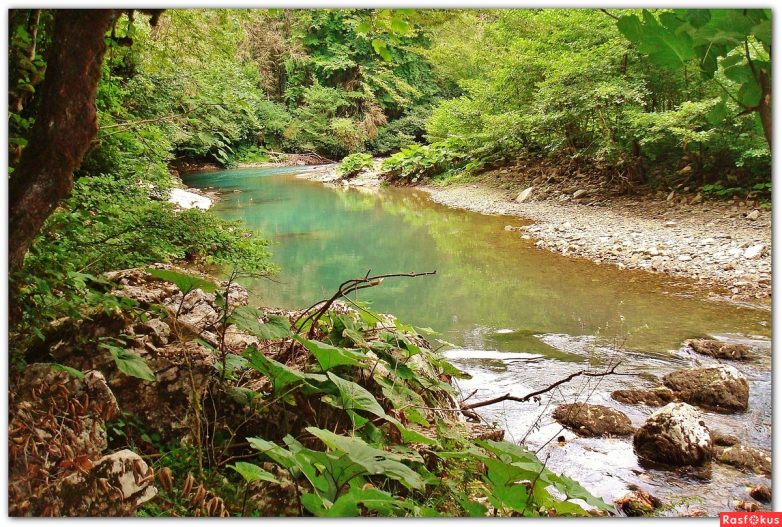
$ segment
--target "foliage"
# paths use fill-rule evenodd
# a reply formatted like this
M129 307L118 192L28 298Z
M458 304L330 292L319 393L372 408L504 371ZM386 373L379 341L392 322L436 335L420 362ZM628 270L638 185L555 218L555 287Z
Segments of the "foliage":
M300 507L317 516L379 515L383 516L490 515L489 509L480 503L484 497L499 515L587 515L587 511L571 499L583 499L589 506L605 511L611 507L591 495L574 480L549 472L533 452L511 443L467 440L467 431L449 416L448 424L435 414L437 408L449 405L443 397L453 389L439 379L444 375L465 375L429 349L422 337L411 327L362 307L346 312L329 311L317 324L321 340L294 337L312 355L301 371L276 361L251 347L245 353L249 366L270 379L271 392L262 396L298 413L300 431L273 440L260 437L248 437L251 446L292 476L302 490L297 494ZM247 462L237 468L247 480L273 478L268 469ZM437 457L435 462L425 460L412 445L423 444ZM436 439L415 430L420 425L438 430ZM312 405L317 411L308 419L302 405ZM566 497L564 501L550 493L551 486ZM473 484L445 484L463 478Z
M370 154L362 153L357 153L345 157L340 163L337 170L340 175L345 178L352 178L367 170L374 168L374 160Z
M401 178L414 183L425 177L430 177L444 173L455 168L464 166L465 156L460 147L462 142L453 138L427 145L419 145L415 144L402 148L400 152L389 157L382 163L381 167L385 174L392 178Z
M435 144L447 139L460 139L462 156L471 159L470 169L510 162L519 157L582 158L604 167L606 174L635 183L649 182L663 183L683 165L690 164L702 182L713 180L728 172L739 178L761 181L769 177L770 155L759 121L746 113L746 103L756 103L757 90L749 87L746 53L731 49L749 37L751 61L762 69L769 63L763 45L767 25L762 11L741 15L727 13L741 10L706 10L646 11L642 31L670 33L677 43L664 43L661 37L648 37L640 50L625 38L630 20L636 21L637 11L625 10L607 14L620 17L620 24L600 10L547 9L462 12L432 29L433 46L423 53L433 64L433 69L456 83L462 93L437 103L426 125L427 139ZM694 39L698 51L681 52L681 41ZM464 52L466 27L472 27L468 39L478 51ZM719 28L734 17L737 27L720 33ZM709 73L708 78L691 74L702 66ZM699 62L699 56L708 50L709 60ZM670 70L672 61L680 66ZM698 38L687 36L694 30ZM680 19L690 20L685 27ZM761 35L748 37L750 31Z
M726 93L745 110L755 110L770 87L764 85L762 75L769 76L771 69L770 57L771 43L771 11L767 9L679 9L670 11L666 10L656 16L647 10L643 10L640 18L635 14L624 15L617 22L618 30L632 42L657 65L670 69L681 69L694 61L706 78L714 78L719 70L737 86L735 92L725 89ZM720 116L724 117L728 114L725 109L719 108ZM715 124L721 119L712 113Z

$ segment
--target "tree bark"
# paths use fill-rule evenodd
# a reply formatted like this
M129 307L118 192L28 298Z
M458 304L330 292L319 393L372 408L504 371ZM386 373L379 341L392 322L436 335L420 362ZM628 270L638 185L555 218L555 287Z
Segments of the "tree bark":
M114 10L79 10L57 10L51 48L47 60L47 72L41 87L41 102L28 143L9 181L9 269L12 273L21 267L30 244L58 203L69 194L73 186L73 176L97 131L96 94L101 72L101 65L106 49L104 37L118 13Z

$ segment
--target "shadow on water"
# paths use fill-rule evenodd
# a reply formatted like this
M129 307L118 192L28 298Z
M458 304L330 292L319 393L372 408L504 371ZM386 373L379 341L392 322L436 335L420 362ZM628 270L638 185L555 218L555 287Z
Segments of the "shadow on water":
M658 494L706 496L704 506L709 513L732 509L730 501L742 482L758 480L719 465L710 484L693 483L669 473L639 468L628 439L582 439L564 431L568 441L562 446L551 440L562 432L549 413L560 401L587 400L620 408L639 427L652 410L620 405L607 396L615 388L653 386L664 373L702 361L681 351L681 343L688 338L718 334L739 338L757 338L769 358L770 314L766 311L709 301L686 280L676 280L640 271L625 271L536 249L533 241L521 239L518 232L504 230L504 225L523 225L519 218L484 215L445 207L428 200L427 194L410 189L391 188L370 192L328 186L294 177L301 167L277 169L249 169L195 174L185 179L190 186L241 190L224 194L214 210L225 219L240 220L272 241L273 260L284 270L272 282L263 280L244 283L262 304L299 309L332 294L340 282L367 272L380 273L438 270L435 277L388 280L380 287L364 290L358 299L421 327L431 327L458 348L447 353L452 360L475 377L461 385L466 394L477 388L476 400L512 391L521 396L587 366L601 367L621 356L625 370L640 374L638 378L606 378L598 385L573 382L540 403L487 408L485 414L506 427L510 439L522 440L550 457L549 466L584 482L591 490L610 500L618 496L631 482ZM759 370L749 372L753 411L741 417L706 414L707 422L760 448L770 448L770 359Z

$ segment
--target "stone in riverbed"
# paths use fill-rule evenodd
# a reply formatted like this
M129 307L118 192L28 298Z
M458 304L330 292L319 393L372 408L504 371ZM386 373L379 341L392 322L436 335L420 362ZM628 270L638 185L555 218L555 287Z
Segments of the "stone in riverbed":
M519 203L522 203L528 200L531 196L534 189L534 187L528 187L517 195L515 201Z
M663 505L661 500L649 493L634 487L629 493L614 501L617 508L629 517L640 517L650 514Z
M725 448L719 448L715 449L714 456L715 460L721 463L733 466L741 470L754 472L758 474L771 475L772 458L764 451L751 447L744 446L739 444Z
M760 502L765 503L771 503L772 495L771 488L765 485L757 485L751 489L749 493L752 498Z
M696 353L721 359L726 359L743 361L750 360L749 347L741 344L730 344L711 339L693 339L687 341L685 344L692 348Z
M754 221L758 219L760 215L760 212L756 209L748 213L746 217L749 220Z
M714 411L726 412L747 411L749 399L749 386L745 376L733 367L726 365L720 365L716 367L682 370L678 370L664 376L663 383L674 392L679 399Z
M635 452L641 461L679 466L690 465L701 465L708 462L712 455L712 443L708 428L695 408L685 403L670 403L650 416L646 422L635 434L633 440Z
M733 446L739 444L739 439L732 435L724 434L720 432L712 430L711 432L712 444L720 446Z
M572 198L574 199L578 199L587 196L589 193L589 191L584 189L577 189L573 194Z
M560 404L555 410L553 415L556 420L579 435L589 437L609 435L620 436L633 434L633 428L631 422L627 416L619 411L605 406L582 403Z
M660 407L673 401L675 397L672 391L666 388L661 387L651 390L632 389L622 390L617 390L611 393L611 397L617 401L626 404L643 404L649 406Z
M747 248L744 252L743 255L745 259L755 259L759 257L763 252L765 248L765 244L757 244Z

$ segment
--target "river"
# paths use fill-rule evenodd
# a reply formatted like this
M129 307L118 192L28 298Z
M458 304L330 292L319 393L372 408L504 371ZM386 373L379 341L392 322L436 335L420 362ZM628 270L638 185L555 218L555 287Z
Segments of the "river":
M376 311L392 313L408 323L433 329L454 346L446 353L454 363L474 376L459 387L476 400L508 392L521 396L589 365L598 369L621 359L621 370L638 376L607 377L572 383L538 403L511 403L483 409L482 415L506 428L508 440L523 441L537 451L553 470L566 473L609 501L622 494L630 483L640 486L665 500L682 500L674 514L700 509L712 514L733 508L733 497L745 497L744 483L769 482L767 478L748 475L716 463L711 482L696 482L667 471L647 470L637 464L630 439L583 439L563 430L549 416L558 402L580 400L622 409L638 427L653 409L621 405L608 397L612 389L654 386L663 374L678 368L715 362L692 354L681 346L685 339L710 335L745 341L762 349L757 363L736 366L751 380L751 410L743 415L704 414L709 427L738 436L746 444L770 450L771 435L770 312L708 300L691 282L638 271L627 271L537 249L532 241L504 228L524 224L519 218L485 215L439 206L415 189L387 188L376 191L329 186L297 177L306 167L231 170L193 174L184 179L189 186L222 192L214 210L223 218L240 221L271 240L272 259L282 270L273 281L262 279L245 282L256 304L300 309L331 295L342 281L367 274L437 271L435 276L387 279L380 287L364 290L357 299L369 302Z

